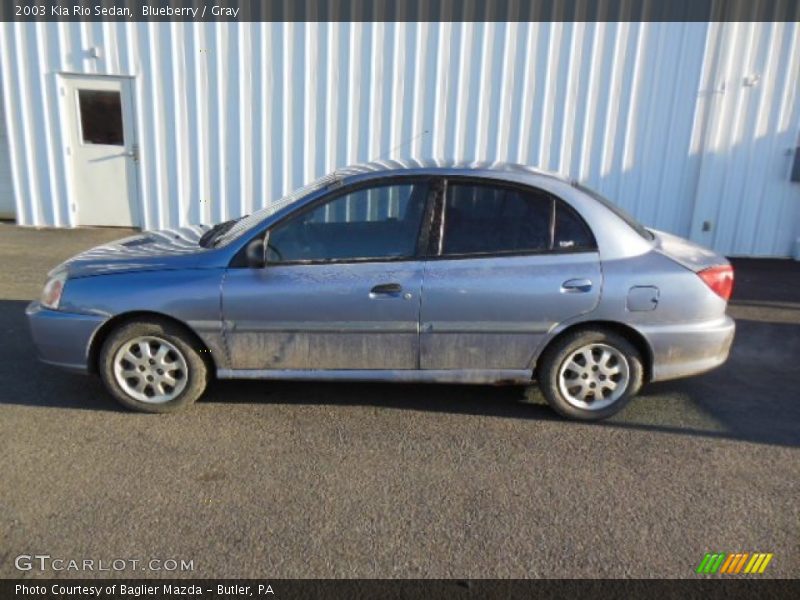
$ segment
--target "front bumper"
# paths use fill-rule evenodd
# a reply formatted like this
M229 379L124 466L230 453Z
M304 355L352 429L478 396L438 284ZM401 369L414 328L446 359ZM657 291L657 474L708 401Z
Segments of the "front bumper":
M709 370L721 365L727 360L735 333L735 323L732 318L725 316L711 321L686 325L676 325L641 327L640 330L649 342L653 353L652 374L651 381L659 381L695 375Z
M88 372L89 349L95 333L105 321L106 317L64 312L47 309L38 302L33 302L25 309L33 339L40 361L74 371L84 373Z

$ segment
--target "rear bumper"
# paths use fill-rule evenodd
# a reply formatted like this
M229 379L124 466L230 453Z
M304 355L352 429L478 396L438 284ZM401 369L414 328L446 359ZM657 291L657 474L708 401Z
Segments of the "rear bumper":
M735 333L735 323L729 316L711 321L686 325L653 326L639 328L649 342L653 353L652 381L660 381L695 375L709 370L721 365L727 360Z
M32 302L26 309L26 314L33 339L39 358L43 362L77 372L88 373L88 359L90 345L94 335L107 318L101 316L71 313L51 310L44 307L39 302Z

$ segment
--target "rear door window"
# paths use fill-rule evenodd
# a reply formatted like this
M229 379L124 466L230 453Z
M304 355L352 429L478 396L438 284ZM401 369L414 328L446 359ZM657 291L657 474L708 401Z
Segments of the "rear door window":
M561 200L542 190L499 185L489 182L462 182L450 180L444 199L441 256L457 256L592 251L596 249L595 239L589 227L573 208Z
M547 193L480 183L449 182L444 201L444 218L442 256L520 253L547 251L551 248L552 237L551 231L553 200Z

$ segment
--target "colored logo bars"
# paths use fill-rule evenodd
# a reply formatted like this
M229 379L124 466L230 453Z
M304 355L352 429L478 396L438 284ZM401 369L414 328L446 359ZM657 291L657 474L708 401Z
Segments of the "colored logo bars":
M702 574L762 574L765 570L773 557L773 553L706 553L703 559L697 568L695 573Z

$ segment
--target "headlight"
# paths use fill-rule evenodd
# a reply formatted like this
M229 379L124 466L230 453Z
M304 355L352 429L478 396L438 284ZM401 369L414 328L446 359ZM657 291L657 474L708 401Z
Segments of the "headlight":
M41 304L46 307L52 309L58 309L67 276L66 272L62 271L49 279L45 285L41 297Z

